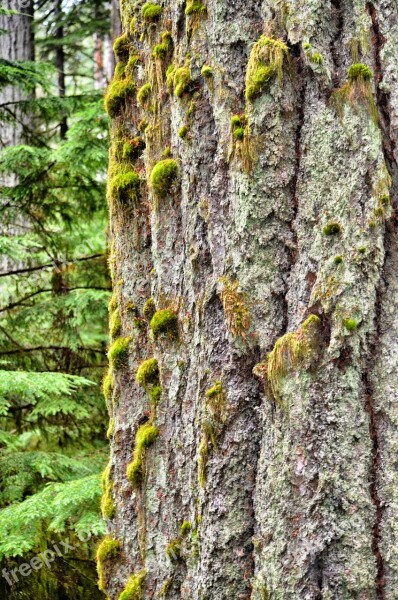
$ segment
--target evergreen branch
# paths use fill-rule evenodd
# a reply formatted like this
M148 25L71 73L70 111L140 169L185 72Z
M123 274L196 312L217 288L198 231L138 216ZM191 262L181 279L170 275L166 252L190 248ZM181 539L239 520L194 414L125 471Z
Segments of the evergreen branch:
M86 257L82 257L69 261L61 262L57 264L55 263L48 263L44 265L39 266L20 269L16 269L11 271L4 272L0 272L0 277L5 277L24 273L28 273L44 269L51 268L59 268L59 264L73 264L73 263L86 261L104 257L104 253L99 253Z
M9 304L3 307L0 307L0 313L14 308L21 305L24 305L24 302L35 296L40 295L38 294L53 292L53 288L43 288L25 296L19 300L15 302ZM110 291L113 289L109 287L95 286L77 286L75 287L66 289L65 291L70 292L78 290L89 290L106 291Z

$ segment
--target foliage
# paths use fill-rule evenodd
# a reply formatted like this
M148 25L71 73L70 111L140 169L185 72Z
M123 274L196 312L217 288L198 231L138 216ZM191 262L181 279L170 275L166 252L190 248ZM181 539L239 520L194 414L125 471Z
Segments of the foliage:
M56 15L49 2L40 3L35 16L35 63L0 59L0 88L11 84L22 92L22 100L0 107L0 121L17 132L18 145L3 147L0 153L0 188L2 232L0 246L3 256L0 283L0 554L5 565L14 556L22 558L46 548L51 539L87 533L93 538L73 551L77 561L84 560L90 575L95 538L105 532L100 513L100 475L105 463L106 412L100 386L107 345L106 324L109 283L105 253L106 235L105 177L108 155L108 120L103 108L102 91L96 87L92 76L93 34L104 36L109 30L109 10L105 2L64 3ZM73 581L81 591L80 577L66 562L59 561L54 570L63 581L61 594L63 598ZM60 49L62 53L65 87L60 91L59 65ZM87 596L97 598L91 578L87 577ZM35 596L51 598L50 584Z

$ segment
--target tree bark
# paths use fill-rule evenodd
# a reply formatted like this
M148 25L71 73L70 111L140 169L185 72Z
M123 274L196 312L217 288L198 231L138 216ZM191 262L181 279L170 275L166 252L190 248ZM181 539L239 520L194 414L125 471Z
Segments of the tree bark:
M148 24L130 2L124 5L121 18L129 38L131 56L137 47L142 61L134 73L136 88L150 82L152 93L147 101L128 100L114 123L109 192L111 221L113 279L122 322L122 336L131 336L128 363L114 370L114 393L110 412L116 426L110 443L115 516L109 523L110 534L122 544L119 557L105 562L107 595L116 600L130 576L145 571L141 598L222 599L396 599L398 587L398 485L397 446L398 291L397 174L398 84L398 7L393 0L373 2L244 0L208 0L206 10L190 12L191 2L165 0L160 17ZM140 135L136 125L145 118L145 152L133 166L145 182L139 202L124 203L111 192L115 168L126 168L116 144ZM157 439L143 451L143 481L132 486L125 474L132 460L137 430L148 419L160 430ZM135 376L141 361L154 357L158 360L162 393L156 411ZM143 318L143 304L151 296L157 309L169 309L178 315L179 331L158 336ZM161 194L150 174L158 161L171 157L178 161L178 181ZM170 28L174 45L167 59L154 59L152 52L162 33ZM190 81L177 91L180 76L164 76L168 63L190 69ZM371 67L374 77L354 67L359 64ZM183 521L190 521L189 533L179 531Z

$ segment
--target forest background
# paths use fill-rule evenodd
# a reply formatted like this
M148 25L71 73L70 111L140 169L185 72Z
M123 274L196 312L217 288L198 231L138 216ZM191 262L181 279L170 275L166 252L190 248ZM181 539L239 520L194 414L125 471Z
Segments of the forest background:
M101 475L106 466L108 450L106 434L107 418L101 387L107 348L107 308L110 286L106 253L107 219L105 179L108 157L108 120L103 108L103 93L114 67L111 40L120 30L117 7L101 0L4 0L0 9L0 418L0 572L0 598L76 599L105 597L98 589L94 557L97 540L105 531L100 509ZM46 551L52 559L49 568L30 569L28 578L21 575L21 566ZM67 540L71 547L54 553Z

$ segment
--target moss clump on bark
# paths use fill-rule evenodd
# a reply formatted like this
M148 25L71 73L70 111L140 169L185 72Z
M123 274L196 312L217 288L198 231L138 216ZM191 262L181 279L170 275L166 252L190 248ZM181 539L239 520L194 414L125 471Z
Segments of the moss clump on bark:
M201 75L206 78L211 78L213 75L213 68L210 66L205 64L204 66L203 64L201 71Z
M121 548L120 546L120 542L110 536L106 536L98 546L96 555L97 567L97 571L99 579L98 586L101 591L105 591L107 583L107 570L113 562L119 557Z
M177 68L174 64L170 64L166 72L166 79L167 85L171 93L174 92L175 97L181 98L188 90L189 86L191 82L191 74L189 65L188 63L183 66Z
M192 528L192 526L190 522L188 521L184 521L181 526L180 529L181 536L185 536L188 535Z
M152 54L154 58L162 60L166 58L171 51L173 46L172 36L170 32L164 32L161 37L161 43L155 45L153 49Z
M157 427L150 422L147 422L140 427L136 433L134 450L132 462L127 466L127 477L134 487L138 487L142 481L143 473L143 465L145 450L154 443L159 435L159 431Z
M145 318L149 321L151 320L156 311L156 306L153 298L151 297L146 300L146 301L143 307L143 314Z
M162 197L166 196L171 190L173 184L176 180L178 176L178 164L176 160L172 159L166 159L157 163L152 170L150 177L150 182L153 189L157 196Z
M113 497L113 483L110 474L111 470L111 466L109 463L103 472L101 481L102 483L101 511L104 519L112 519L115 513L115 507Z
M183 125L183 126L179 128L178 134L179 138L183 139L184 140L187 138L188 132L189 131L187 126L185 125Z
M141 14L144 20L148 22L155 22L160 18L162 11L162 7L159 5L147 2L143 5L141 10Z
M129 57L129 42L126 34L123 34L114 40L113 49L115 55L119 60L123 62L127 62Z
M333 260L334 264L336 264L337 265L342 263L343 261L343 257L340 255L336 256L335 256Z
M109 197L113 202L118 201L122 203L127 203L129 200L138 201L140 194L141 181L138 175L135 171L129 171L127 172L118 174L110 180L109 187Z
M112 438L115 430L115 419L113 418L111 418L109 422L109 425L107 431L107 438L110 439Z
M343 320L343 324L346 329L351 332L357 329L358 325L356 320L352 318L347 318Z
M159 370L158 363L156 358L152 358L142 362L137 371L136 376L136 380L139 385L145 388L146 386L159 383Z
M111 338L115 338L119 336L120 336L121 332L122 325L121 321L120 312L118 308L111 314L109 326L109 331Z
M140 137L138 136L130 140L128 140L123 143L122 154L123 159L128 160L133 160L137 159L141 155L145 148L145 141Z
M118 600L141 600L143 592L143 587L146 576L146 570L143 569L139 572L131 576L128 581L124 589L120 595Z
M170 339L176 339L178 336L178 318L176 314L172 310L168 309L162 309L155 312L150 322L150 327L155 339L159 338L160 336L164 336Z
M344 105L348 103L354 108L360 106L364 106L376 125L378 121L378 110L374 99L372 86L373 72L367 65L360 63L355 63L348 69L348 81L340 88L334 92L333 97L338 112L342 115Z
M188 0L185 12L186 15L189 16L196 14L201 14L206 13L207 9L205 5L199 0Z
M342 230L342 228L340 224L336 222L329 222L331 223L326 224L323 229L323 234L327 236L332 236L340 234Z
M263 93L275 75L280 83L282 81L284 64L289 59L289 51L287 45L280 39L276 39L263 35L253 46L247 68L246 77L246 89L245 94L247 102L252 102Z
M169 558L172 562L176 562L180 560L182 556L182 553L181 538L175 538L168 543L166 547L166 553Z
M251 323L250 314L247 303L245 294L239 291L239 284L237 280L233 281L227 276L220 279L220 283L223 285L220 295L228 328L235 337L239 336L246 341L248 331Z
M314 315L310 315L302 325L297 332L287 333L276 342L273 350L268 354L266 371L269 386L274 398L279 399L279 389L281 381L290 371L295 370L304 366L311 361L315 354L318 347L318 332L320 324L320 320L318 316Z
M146 105L150 97L152 90L150 83L145 83L139 90L137 94L137 100L142 106Z
M113 81L108 87L104 101L106 111L111 118L114 118L118 116L125 103L126 99L132 96L135 91L135 86L131 77L126 77L125 79Z
M126 365L127 363L129 351L129 345L131 341L131 337L121 337L116 339L110 347L108 352L108 356L111 366L116 369L119 369Z

